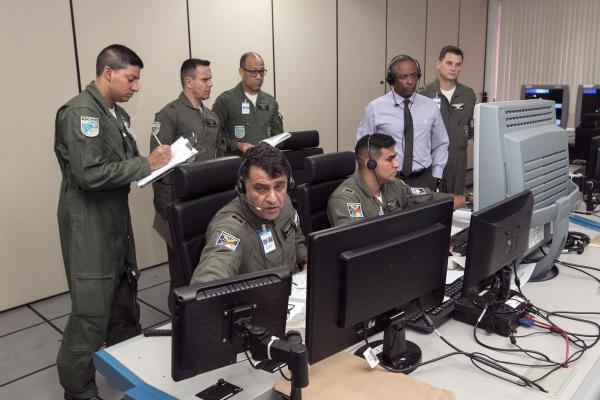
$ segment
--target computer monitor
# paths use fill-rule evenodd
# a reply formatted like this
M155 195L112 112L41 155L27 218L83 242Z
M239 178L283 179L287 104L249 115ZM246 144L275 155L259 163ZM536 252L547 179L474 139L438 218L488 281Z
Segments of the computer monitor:
M581 125L585 118L592 118L599 114L600 114L600 85L579 85L577 94L575 118L575 127L579 127Z
M556 125L566 129L569 112L569 85L543 85L537 84L535 85L522 85L521 90L521 95L520 99L524 100L529 99L540 99L551 100L555 102L556 119L555 121Z
M238 355L243 355L243 340L235 323L241 319L249 318L252 323L263 327L273 336L284 337L288 305L288 298L291 292L291 276L289 267L279 267L267 270L175 289L175 309L172 320L172 378L177 381L189 378L195 375L235 363Z
M384 330L384 354L379 357L391 367L399 365L395 363L398 346L413 366L420 358L419 348L403 341L404 330L398 329L397 321L402 322L402 311L406 311L419 299L425 308L441 303L444 292L452 214L452 200L446 199L360 222L311 233L308 238L309 256L306 339L310 362L315 363ZM402 333L391 335L390 331L396 329Z
M531 191L527 190L471 214L466 260L463 282L463 297L468 298L472 297L491 284L494 277L502 268L522 259L528 248L529 232L533 209L533 196Z
M581 197L578 187L568 177L569 166L567 134L564 129L556 126L554 122L555 111L553 102L548 100L521 100L513 101L477 104L475 108L474 169L474 212L499 202L512 195L528 190L532 192L534 200L533 211L527 254L537 253L540 248L550 246L540 256L532 275L533 280L549 279L556 275L558 269L554 268L554 261L561 253L568 234L569 214Z
M594 137L590 140L589 153L587 160L586 167L586 178L593 180L600 181L600 135Z

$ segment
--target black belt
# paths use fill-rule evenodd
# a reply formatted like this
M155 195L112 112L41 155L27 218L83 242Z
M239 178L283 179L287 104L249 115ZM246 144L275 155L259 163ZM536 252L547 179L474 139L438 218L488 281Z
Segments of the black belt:
M403 179L409 178L413 178L418 177L431 170L431 167L427 167L416 171L413 171L411 174L407 175L401 174L403 173L399 170L396 175L400 178L405 178Z

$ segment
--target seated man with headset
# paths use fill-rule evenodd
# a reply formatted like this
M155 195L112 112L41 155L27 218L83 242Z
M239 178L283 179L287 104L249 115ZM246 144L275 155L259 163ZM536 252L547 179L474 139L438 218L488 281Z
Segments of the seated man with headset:
M399 165L396 156L395 146L396 142L391 136L379 133L361 137L357 142L355 150L358 166L358 170L341 184L329 198L328 207L328 217L332 227L361 220L365 218L389 213L432 200L448 198L448 194L433 192L427 188L411 187L396 177L396 171ZM457 195L454 199L454 209L465 206L465 196Z
M289 266L294 273L306 266L307 250L304 237L299 226L299 218L287 194L294 184L289 163L278 149L266 144L259 144L245 152L238 173L239 180L236 186L237 196L214 216L207 230L206 241L199 263L192 276L191 283L205 282L284 265Z

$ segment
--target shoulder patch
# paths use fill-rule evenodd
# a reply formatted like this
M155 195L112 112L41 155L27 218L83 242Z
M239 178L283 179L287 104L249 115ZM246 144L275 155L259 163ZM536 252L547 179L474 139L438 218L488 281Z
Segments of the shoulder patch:
M361 203L347 203L347 206L350 217L355 218L364 218L364 214L362 208Z
M341 190L344 192L352 194L356 192L352 189L348 187L345 187Z
M87 137L96 137L99 133L99 118L84 116L80 116L80 126L82 134Z
M237 222L241 225L243 225L245 222L245 220L239 216L234 214L232 216L231 214L231 219L232 219Z
M423 188L421 188L411 187L411 194L416 196L425 195L427 194L425 189Z
M219 237L216 242L216 245L219 246L225 247L233 251L235 251L240 242L240 239L224 231L222 231Z

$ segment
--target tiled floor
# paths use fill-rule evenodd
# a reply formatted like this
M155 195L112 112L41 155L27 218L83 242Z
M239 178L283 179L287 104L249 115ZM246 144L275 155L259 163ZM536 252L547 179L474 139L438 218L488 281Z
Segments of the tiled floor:
M56 366L56 357L62 336L70 311L71 304L69 294L66 293L0 313L0 399L63 400L63 390L59 384ZM160 325L169 320L167 301L169 275L168 266L164 264L153 268L143 270L139 284L139 298L141 310L141 323L143 329ZM108 383L100 374L96 379L102 398L106 400L118 400L123 397L122 393Z

